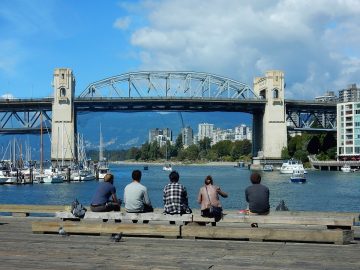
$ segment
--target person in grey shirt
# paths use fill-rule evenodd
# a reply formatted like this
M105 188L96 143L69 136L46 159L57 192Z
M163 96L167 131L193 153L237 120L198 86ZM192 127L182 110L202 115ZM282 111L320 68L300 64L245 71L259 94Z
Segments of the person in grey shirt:
M261 176L257 173L256 172L251 174L250 179L252 185L246 188L245 193L247 203L248 201L250 214L253 214L264 215L268 214L270 210L269 199L269 191L268 187L264 186L265 185L260 184L261 180Z
M132 213L136 213L153 212L153 208L150 201L148 194L147 189L144 185L140 184L142 174L140 170L134 170L132 173L132 182L125 187L124 192L124 199L125 207L126 211Z

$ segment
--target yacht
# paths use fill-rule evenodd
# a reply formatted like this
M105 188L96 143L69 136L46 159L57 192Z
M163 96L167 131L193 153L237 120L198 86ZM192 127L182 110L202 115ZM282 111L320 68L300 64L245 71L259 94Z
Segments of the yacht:
M286 162L283 163L280 169L280 172L284 174L291 174L295 171L293 170L303 170L305 174L307 172L305 171L302 163L301 162L294 159L291 159Z
M64 179L64 178L61 174L57 173L52 173L54 174L48 175L42 179L43 183L63 183Z
M351 172L351 169L350 165L346 164L345 164L341 167L341 171L344 172Z

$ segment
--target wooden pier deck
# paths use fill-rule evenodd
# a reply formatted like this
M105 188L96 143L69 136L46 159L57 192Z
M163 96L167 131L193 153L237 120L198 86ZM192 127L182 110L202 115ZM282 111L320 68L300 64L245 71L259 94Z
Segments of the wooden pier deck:
M98 236L80 235L63 236L56 234L33 234L31 225L32 221L51 221L55 218L22 217L0 216L0 269L138 269L275 269L360 269L360 243L357 239L348 245L321 244L311 243L263 242L220 240L204 240L151 238L137 237L124 237L118 242L113 241L109 235Z

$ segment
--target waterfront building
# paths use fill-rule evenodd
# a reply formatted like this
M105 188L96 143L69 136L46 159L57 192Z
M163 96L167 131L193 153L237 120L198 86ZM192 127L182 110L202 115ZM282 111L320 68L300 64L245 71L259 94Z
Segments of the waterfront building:
M204 123L202 123L198 125L198 139L199 141L204 139L206 137L212 139L213 137L214 128L214 124Z
M159 128L154 128L156 129L151 129L149 132L149 143L156 141L158 142L160 146L164 145L164 142L168 141L172 142L172 130L168 128L161 129Z
M353 84L347 93L346 90L340 90L343 92L339 96L343 102L337 104L337 154L339 160L360 160L360 101L358 91L354 90L357 89L355 84Z
M251 128L245 125L246 124L242 124L239 126L235 127L234 132L234 140L242 140L246 139L250 141L252 140L252 132Z
M235 134L233 130L231 129L221 130L223 129L217 128L213 131L212 142L211 140L211 145L213 145L221 141L222 141L226 140L235 141Z
M181 133L183 145L186 148L191 145L193 144L194 140L193 132L192 128L188 126L188 127L183 128L181 129Z
M315 101L320 102L336 102L337 100L337 96L336 96L334 91L326 91L324 95L315 97Z
M353 102L360 101L360 88L357 88L356 84L350 84L347 89L343 89L339 91L339 102L342 103L349 102Z

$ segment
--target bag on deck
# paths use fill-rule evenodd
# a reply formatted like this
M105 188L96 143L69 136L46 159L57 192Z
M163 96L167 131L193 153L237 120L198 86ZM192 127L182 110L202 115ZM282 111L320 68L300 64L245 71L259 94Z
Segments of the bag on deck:
M222 217L222 211L223 211L221 207L211 206L210 207L210 211L209 209L210 215L211 213L214 218L216 222L220 221Z
M80 204L76 198L72 203L71 209L71 213L76 217L81 218L83 218L87 210L81 203Z

